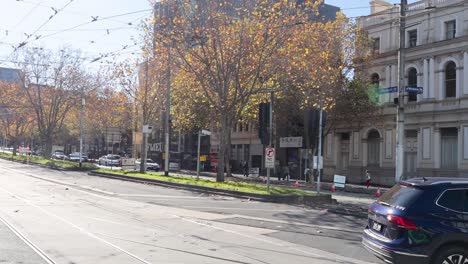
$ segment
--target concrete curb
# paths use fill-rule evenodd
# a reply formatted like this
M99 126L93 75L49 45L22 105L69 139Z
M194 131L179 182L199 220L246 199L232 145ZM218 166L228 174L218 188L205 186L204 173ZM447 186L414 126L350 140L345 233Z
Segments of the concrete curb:
M339 191L343 191L348 193L367 194L373 196L375 196L378 188L373 186L367 188L363 185L351 184L346 184L345 189L339 188L335 188ZM271 184L276 187L293 188L294 181L283 181L279 182L275 181L272 181ZM263 178L256 178L252 177L246 178L235 176L233 178L239 181L253 183L261 183ZM305 190L316 190L316 182L312 185L307 184L307 187L303 181L299 181L299 188ZM332 182L321 182L321 190L331 191ZM196 172L191 171L187 170L183 170L179 172L175 172L184 175L196 175ZM201 172L199 175L207 177L215 177L215 174L210 172ZM381 185L380 191L382 196L389 188Z
M90 171L95 169L85 168L81 168L83 169L77 168L64 168L56 166L50 164L46 164L38 163L33 161L29 161L19 160L11 158L4 157L0 157L0 159L2 159L18 163L33 165L42 167L56 170L61 171Z
M244 199L248 199L267 202L290 204L300 204L312 206L322 204L331 204L334 202L330 194L324 194L313 196L289 195L268 195L248 193L239 191L219 189L210 187L200 186L170 182L153 179L146 179L130 176L124 176L113 174L90 171L88 175L108 178L147 184L193 191L218 195L234 197Z

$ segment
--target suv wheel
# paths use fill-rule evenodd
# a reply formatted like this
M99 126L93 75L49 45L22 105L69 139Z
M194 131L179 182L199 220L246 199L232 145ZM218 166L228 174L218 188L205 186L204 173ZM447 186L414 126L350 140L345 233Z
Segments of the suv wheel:
M445 247L442 249L436 254L432 264L463 264L468 263L468 249L465 248L460 246L452 246L448 247Z

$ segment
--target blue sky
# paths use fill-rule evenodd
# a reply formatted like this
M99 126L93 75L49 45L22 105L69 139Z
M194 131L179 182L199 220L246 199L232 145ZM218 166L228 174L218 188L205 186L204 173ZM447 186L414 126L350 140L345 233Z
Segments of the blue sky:
M89 61L103 53L118 51L119 57L116 59L124 59L137 54L138 49L131 37L138 38L139 32L136 28L138 21L151 15L149 0L2 0L2 6L0 10L0 66L12 66L4 61L12 52L12 46L17 46L26 39L29 47L40 46L52 49L58 49L65 46L82 50L83 54ZM369 0L326 0L326 3L341 7L347 16L360 16L370 14ZM122 15L114 18L102 19L117 15ZM93 17L97 17L97 21L91 23ZM123 15L132 12L138 12L133 14ZM56 15L54 10L59 10ZM392 0L392 3L400 2ZM126 45L129 48L123 49ZM29 34L34 34L28 38Z

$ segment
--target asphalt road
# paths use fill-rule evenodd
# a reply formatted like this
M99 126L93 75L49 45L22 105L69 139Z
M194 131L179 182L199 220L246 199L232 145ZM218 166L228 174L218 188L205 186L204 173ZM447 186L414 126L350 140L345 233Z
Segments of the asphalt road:
M147 185L89 176L85 173L58 171L0 160L0 242L0 252L8 252L0 255L0 263L117 263L322 263L381 263L361 247L360 235L365 223L365 219L331 213L326 207L313 209L294 206L259 202ZM373 200L362 197L344 196L337 199L345 203L365 205Z

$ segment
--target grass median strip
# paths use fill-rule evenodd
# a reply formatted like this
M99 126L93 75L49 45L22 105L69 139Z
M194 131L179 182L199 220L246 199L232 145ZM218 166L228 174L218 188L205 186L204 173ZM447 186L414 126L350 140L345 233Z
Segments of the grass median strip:
M157 180L183 184L201 186L215 188L223 190L229 190L259 194L267 194L266 185L262 184L255 184L243 182L226 181L222 183L207 179L201 179L197 180L195 177L178 175L165 176L160 173L148 173L144 174L136 172L126 172L111 170L100 169L95 171L122 176L128 176L146 179L153 179ZM272 187L270 194L275 195L292 195L313 196L317 193L302 190L300 189L283 188L279 187Z
M19 155L15 155L15 156L9 153L1 153L0 151L0 157L5 158L11 159L19 161L28 161L41 164L47 165L53 167L68 169L78 169L79 167L79 163L70 161L62 160L58 160L48 159L43 157L37 156ZM90 163L82 163L82 168L85 169L93 169L97 167Z

